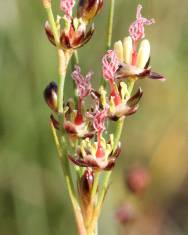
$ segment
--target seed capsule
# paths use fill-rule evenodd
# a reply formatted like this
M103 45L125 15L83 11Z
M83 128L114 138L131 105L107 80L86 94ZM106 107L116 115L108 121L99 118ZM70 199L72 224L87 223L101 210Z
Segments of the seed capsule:
M44 98L49 107L54 111L57 112L57 93L58 89L57 85L54 81L52 82L45 88L44 93Z
M81 178L79 187L81 199L86 206L90 201L91 197L91 193L93 185L94 179L93 171L88 168L87 168L84 173L82 177Z

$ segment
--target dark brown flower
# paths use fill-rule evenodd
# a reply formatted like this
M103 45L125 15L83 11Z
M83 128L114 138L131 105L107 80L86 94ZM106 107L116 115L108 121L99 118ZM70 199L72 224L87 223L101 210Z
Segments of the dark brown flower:
M73 23L72 21L70 28L68 32L64 30L61 34L60 39L60 43L63 49L76 49L81 47L85 45L91 38L94 32L95 28L93 23L91 27L87 32L86 25L84 24L80 24L76 29Z
M72 19L70 26L68 30L66 29L63 30L60 35L60 44L62 48L66 50L69 49L76 49L81 47L87 43L91 38L93 34L95 29L93 23L89 30L87 30L87 28L85 24L83 23L79 23L78 27L75 27L75 26ZM50 26L48 22L46 22L45 27L45 31L48 38L51 43L55 46L56 46L55 39Z
M164 76L155 72L151 71L151 68L145 68L143 69L136 66L124 63L121 63L117 71L116 72L115 78L119 80L127 79L128 78L137 78L142 79L147 77L151 79L155 79L163 81L165 80Z
M135 113L138 109L138 104L143 94L143 92L141 88L139 88L136 93L136 94L132 96L132 97L127 100L121 100L123 101L119 104L113 107L113 111L109 111L108 117L112 120L117 121L119 118L129 116Z

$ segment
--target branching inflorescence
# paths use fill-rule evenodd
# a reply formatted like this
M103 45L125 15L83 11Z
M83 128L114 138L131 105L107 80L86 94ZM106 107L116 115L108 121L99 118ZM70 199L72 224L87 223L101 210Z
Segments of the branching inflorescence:
M149 20L141 16L142 5L138 5L137 10L136 19L131 25L129 29L129 36L122 41L119 41L114 44L114 48L108 50L102 59L102 72L104 80L109 87L101 85L97 91L90 83L94 76L92 72L89 72L85 75L82 74L80 66L76 64L71 77L75 83L76 97L72 98L67 101L64 100L64 83L70 58L76 56L77 49L83 46L91 39L94 32L93 18L101 11L103 4L103 0L79 0L76 4L76 0L60 0L60 8L64 14L54 19L50 0L43 0L43 4L46 9L48 16L48 20L45 24L45 29L48 39L57 49L59 61L59 79L58 84L54 81L47 86L44 92L44 97L52 112L50 118L51 125L66 181L70 198L73 206L79 235L88 235L97 234L96 226L102 205L107 191L110 174L115 165L117 159L121 152L120 136L123 128L124 120L138 110L140 100L143 94L142 88L138 88L137 92L133 96L132 93L135 82L139 79L148 78L153 79L164 80L163 76L151 70L150 64L150 42L145 37L144 26L154 24L154 19ZM106 124L111 120L115 126L114 134L110 132ZM73 182L73 180L70 169L71 164L75 170L77 178L77 182ZM89 109L85 108L89 97L93 98ZM73 7L76 6L76 16L73 16L74 12ZM112 27L112 19L111 17L109 27ZM79 190L74 189L76 184ZM115 4L113 0L109 4Z

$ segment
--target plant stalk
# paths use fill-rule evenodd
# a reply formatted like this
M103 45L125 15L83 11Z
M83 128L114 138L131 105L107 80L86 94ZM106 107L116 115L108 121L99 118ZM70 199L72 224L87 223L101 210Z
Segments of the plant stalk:
M63 138L59 135L57 133L52 123L51 122L51 127L55 142L58 154L60 160L64 175L67 186L68 191L74 211L75 218L77 226L78 234L81 235L86 235L86 232L84 223L83 218L80 207L77 200L73 182L71 174L70 169L69 163L67 157L67 149L66 145L62 139Z
M112 41L112 36L113 26L114 14L115 4L115 0L110 0L110 9L109 14L108 27L107 42L107 50L110 49Z

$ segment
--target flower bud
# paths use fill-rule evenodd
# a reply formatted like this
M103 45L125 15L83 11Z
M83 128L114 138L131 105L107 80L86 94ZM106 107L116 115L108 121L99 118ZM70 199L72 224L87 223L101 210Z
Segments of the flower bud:
M145 39L145 40L142 41L140 45L139 52L138 50L137 63L137 67L142 68L144 68L148 61L150 57L150 45L149 41Z
M133 47L132 40L130 36L129 37L125 37L123 42L124 58L124 62L128 64L131 64L132 63L132 59Z
M83 19L83 20L87 22L91 20L98 14L101 9L103 5L103 0L79 0L77 14L78 17Z
M56 83L54 82L52 82L45 88L44 93L44 98L49 107L54 111L57 112L57 92L58 88Z
M94 179L93 171L88 168L87 168L81 178L80 181L79 187L80 197L85 207L89 204L91 197L91 193L93 185Z
M137 215L136 211L134 207L131 203L127 203L123 205L117 210L115 215L117 220L120 224L125 225L130 222L134 221L136 219Z
M136 194L138 194L142 192L147 188L150 183L150 176L147 170L141 167L137 167L139 168L135 168L130 171L127 178L127 184L130 191Z

